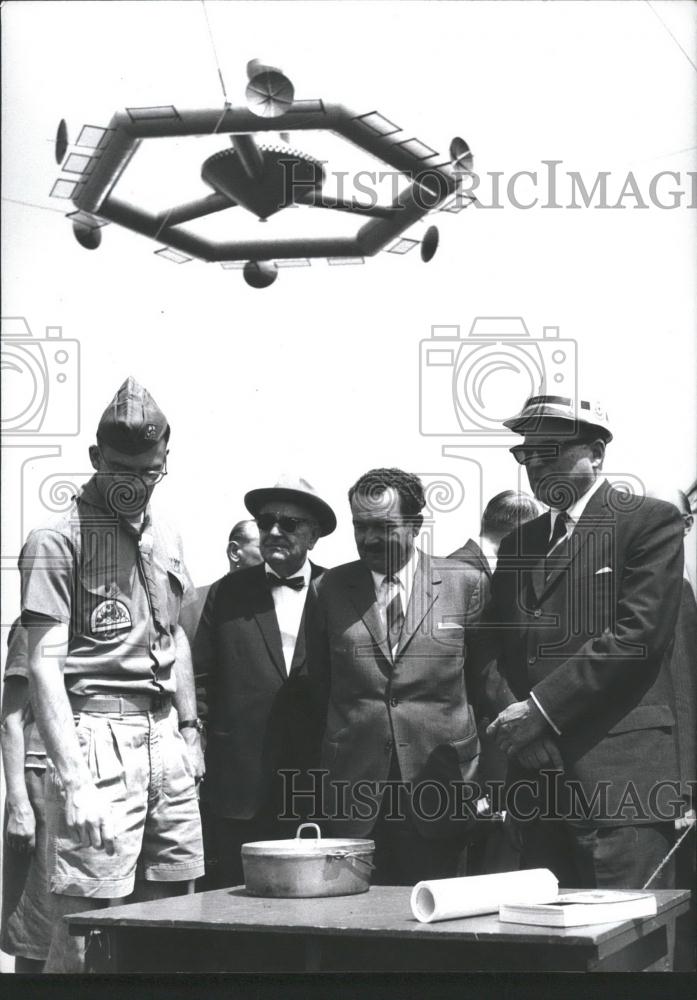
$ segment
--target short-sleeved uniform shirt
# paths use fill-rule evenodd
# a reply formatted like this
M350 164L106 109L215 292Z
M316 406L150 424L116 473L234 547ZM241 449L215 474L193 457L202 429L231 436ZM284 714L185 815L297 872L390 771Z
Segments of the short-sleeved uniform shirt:
M194 589L184 563L179 536L160 520L153 521L149 507L139 528L107 509L93 478L87 483L68 511L30 533L20 555L19 565L22 581L22 622L29 627L39 616L69 625L69 640L64 672L67 693L78 695L174 692L175 632L182 604L193 597Z

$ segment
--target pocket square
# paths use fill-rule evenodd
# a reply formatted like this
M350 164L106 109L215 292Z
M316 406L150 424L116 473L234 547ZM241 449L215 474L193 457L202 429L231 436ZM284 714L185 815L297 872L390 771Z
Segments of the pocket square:
M603 574L612 573L613 571L611 567L610 566L606 566L596 571L594 575L599 575Z
M442 630L447 629L464 629L464 625L454 622L437 622L437 628Z

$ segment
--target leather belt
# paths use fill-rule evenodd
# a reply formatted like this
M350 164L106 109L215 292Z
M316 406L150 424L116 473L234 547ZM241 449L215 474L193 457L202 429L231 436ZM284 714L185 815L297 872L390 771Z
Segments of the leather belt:
M155 712L167 709L171 706L172 701L170 693L149 694L145 693L135 693L129 696L92 695L88 696L68 695L73 711L83 711L91 713L127 714Z

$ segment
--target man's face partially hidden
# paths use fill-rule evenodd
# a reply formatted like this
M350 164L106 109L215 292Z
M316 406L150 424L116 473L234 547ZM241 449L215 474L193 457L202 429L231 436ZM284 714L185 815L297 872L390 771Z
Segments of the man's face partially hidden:
M359 557L373 572L387 574L394 573L404 566L413 552L415 540L421 525L421 515L405 517L401 509L401 499L395 488L389 487L383 491L367 495L356 493L351 500L354 534Z
M231 572L257 565L263 561L260 549L260 540L258 528L254 519L245 523L244 536L241 540L229 542L227 551Z
M602 439L580 441L576 438L537 433L526 435L522 445L515 446L511 451L518 462L524 464L532 492L537 499L548 506L558 509L566 510L590 489L601 467L605 446Z
M97 445L90 447L90 460L96 472L96 485L109 509L126 518L135 517L146 508L157 484L166 474L167 443L163 439L148 450L137 455L119 452L106 444Z

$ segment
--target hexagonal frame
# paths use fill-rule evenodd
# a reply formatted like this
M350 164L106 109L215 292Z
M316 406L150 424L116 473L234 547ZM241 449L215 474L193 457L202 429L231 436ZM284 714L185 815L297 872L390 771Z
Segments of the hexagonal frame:
M420 151L428 147L417 139L398 139L403 131L389 121L392 131L380 132L374 124L388 121L376 111L359 116L343 106L299 100L283 115L264 119L245 108L201 109L180 112L168 105L166 115L156 116L157 108L148 108L148 117L132 113L143 109L130 109L115 114L105 131L107 137L89 174L72 196L76 208L162 243L183 254L209 262L224 262L304 258L373 256L420 219L446 201L458 188L459 176L449 162L430 166L409 147L418 144ZM231 203L221 195L211 194L189 204L155 215L114 197L111 192L144 139L302 130L330 130L411 179L411 184L397 195L389 208L382 208L382 216L368 220L353 237L215 242L177 228L180 224L229 207Z

